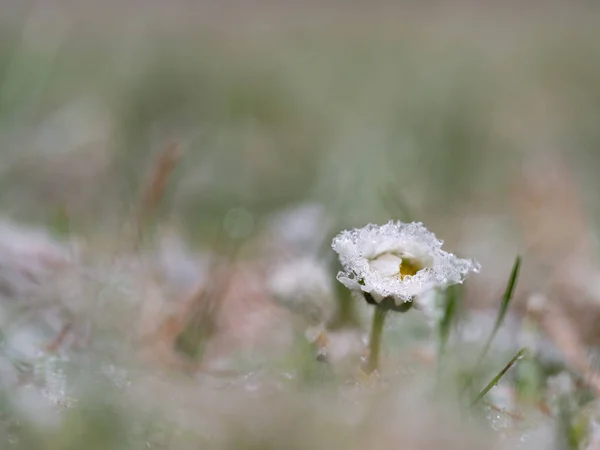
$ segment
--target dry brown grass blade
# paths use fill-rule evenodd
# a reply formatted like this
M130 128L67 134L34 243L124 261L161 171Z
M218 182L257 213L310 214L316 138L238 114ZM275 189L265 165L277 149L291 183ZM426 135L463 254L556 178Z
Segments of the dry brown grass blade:
M60 348L72 329L72 323L68 323L63 326L56 337L46 346L45 350L49 352L55 352Z
M241 348L255 345L286 320L285 312L274 303L269 294L265 291L263 275L250 265L232 261L215 262L207 278L210 282L200 287L191 295L179 302L174 311L149 311L150 315L162 314L162 318L149 320L145 328L152 327L144 336L141 343L145 353L152 360L163 366L177 370L192 371L214 372L214 363L221 358L234 353ZM204 340L204 349L195 359L181 351L181 340L184 334L191 332L193 346L194 336Z
M533 158L525 168L524 172L513 186L512 201L529 253L542 263L554 262L560 264L572 258L591 260L590 243L591 233L588 219L585 213L578 187L566 162L547 153ZM559 270L565 266L552 268Z
M141 243L144 228L155 212L163 197L170 177L175 169L182 155L181 147L177 141L172 141L164 147L155 163L148 179L142 191L138 205L133 218L133 224L135 232L135 249L138 249Z
M520 224L526 247L526 258L529 264L533 263L541 278L532 281L539 286L544 285L546 290L560 305L563 312L577 324L576 330L583 338L586 343L597 343L600 338L600 331L596 325L600 314L600 299L593 288L600 274L600 268L593 247L593 233L585 211L580 190L571 170L566 162L552 153L545 153L533 157L522 176L514 186L512 199L515 212Z
M150 317L143 326L143 335L140 343L151 358L168 367L177 368L184 368L188 370L196 370L199 364L182 354L177 348L177 342L184 331L190 327L204 327L203 331L208 337L215 332L217 318L221 304L220 300L223 296L227 287L232 272L224 265L220 265L215 259L211 265L208 278L210 283L200 286L190 295L178 303L175 311L165 313L162 309L146 312ZM156 316L164 313L164 317L160 318L156 326ZM149 310L153 305L149 305Z
M578 272L581 267L587 270L597 270L598 266L592 251L592 232L588 218L585 212L579 187L568 164L553 152L546 152L533 155L525 166L522 174L513 186L512 202L521 230L525 246L526 259L537 266L538 272L546 286L554 292L558 289L570 293L564 299L577 299L568 301L573 305L587 301L586 295L570 295L575 291L581 291L581 283L574 281L573 274ZM573 308L569 304L568 313Z
M157 296L156 289L148 291L141 317L141 330L140 343L144 353L149 359L169 368L182 369L186 371L197 371L200 365L199 361L182 351L180 339L186 331L195 331L206 340L216 333L217 320L232 274L231 268L234 264L239 246L226 244L231 242L223 242L224 235L217 234L215 247L224 246L229 247L228 255L221 259L215 251L208 269L207 282L197 287L192 293L181 299L175 301L175 307L165 307L165 301Z
M561 352L567 363L582 376L586 384L595 391L597 395L600 395L600 374L593 369L590 363L585 343L584 343L578 330L573 323L565 314L563 310L559 305L547 302L542 305L537 305L534 309L530 309L530 314L537 319L541 327L546 334Z
M211 272L209 283L198 290L188 301L184 303L181 317L183 321L180 332L175 336L175 342L172 344L177 348L177 341L187 330L191 330L195 334L200 333L203 339L209 339L217 333L218 323L218 318L224 305L223 301L226 297L227 292L234 276L234 270L226 264L214 268Z
M500 407L489 401L484 401L483 403L491 409L495 411L503 414L514 420L516 420L521 421L525 419L524 415L520 412L512 411L510 411Z

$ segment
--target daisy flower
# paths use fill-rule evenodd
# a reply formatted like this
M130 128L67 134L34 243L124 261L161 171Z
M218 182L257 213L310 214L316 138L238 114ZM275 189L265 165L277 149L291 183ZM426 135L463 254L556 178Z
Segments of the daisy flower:
M442 250L442 242L421 223L405 223L391 221L381 226L370 224L363 228L343 231L333 240L332 247L338 254L344 270L338 273L337 279L350 289L360 291L366 294L367 301L379 304L383 301L392 301L396 308L437 287L442 288L463 282L469 273L479 271L479 265L474 261L459 258L452 254Z
M351 290L362 292L366 301L377 306L374 311L370 337L368 359L365 367L366 373L370 374L378 370L381 340L386 314L391 310L403 312L411 308L414 300L419 300L416 306L433 319L439 315L437 296L431 294L434 289L442 289L451 285L462 283L468 274L479 270L479 265L471 260L459 258L441 249L443 243L439 240L420 223L404 223L391 221L381 226L370 224L363 228L343 231L332 241L332 248L337 252L344 270L338 273L337 279Z

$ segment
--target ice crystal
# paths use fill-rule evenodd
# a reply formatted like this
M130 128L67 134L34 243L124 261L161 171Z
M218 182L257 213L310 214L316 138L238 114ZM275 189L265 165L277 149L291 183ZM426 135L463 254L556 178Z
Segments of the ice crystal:
M479 270L479 265L474 261L459 258L441 249L443 242L438 239L420 223L405 223L391 221L381 226L370 224L363 228L343 231L333 240L332 247L338 254L344 270L338 273L337 279L350 289L362 291L371 295L376 302L392 297L396 305L410 301L436 287L445 287L463 282L468 274Z

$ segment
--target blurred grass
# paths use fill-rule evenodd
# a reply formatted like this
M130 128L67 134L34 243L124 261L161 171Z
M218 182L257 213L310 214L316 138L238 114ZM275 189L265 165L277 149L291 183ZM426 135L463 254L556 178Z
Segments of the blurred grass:
M600 45L595 42L594 25L554 28L543 22L501 30L493 29L423 26L402 23L396 29L367 22L360 28L336 26L268 30L262 33L237 30L153 34L120 30L84 41L68 25L55 33L58 45L25 39L28 26L4 28L0 64L3 97L0 109L0 137L3 153L1 204L15 215L30 220L47 220L63 202L74 222L85 229L125 218L155 155L169 138L182 139L186 148L185 159L163 205L162 216L179 218L200 238L230 207L241 205L258 216L306 198L321 200L346 224L386 219L387 212L375 200L379 186L393 182L425 218L434 221L482 207L502 210L507 187L523 153L544 149L563 151L577 160L588 183L600 160L596 151L600 61ZM70 136L81 123L71 118L55 118L59 111L85 99L81 121L99 119L109 125L102 142L77 142ZM58 151L70 152L67 162L46 164L52 138ZM107 154L108 165L96 167L89 153ZM93 135L95 123L85 123Z

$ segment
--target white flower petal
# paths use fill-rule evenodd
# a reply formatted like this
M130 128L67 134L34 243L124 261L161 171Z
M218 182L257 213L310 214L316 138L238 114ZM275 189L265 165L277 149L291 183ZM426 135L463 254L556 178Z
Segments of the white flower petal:
M398 275L400 271L400 267L402 263L402 258L388 253L386 253L380 257L370 262L370 267L380 272L385 275L390 276Z
M350 278L343 272L339 272L336 278L339 281L343 284L348 288L352 290L359 290L361 289L361 285L355 280Z

